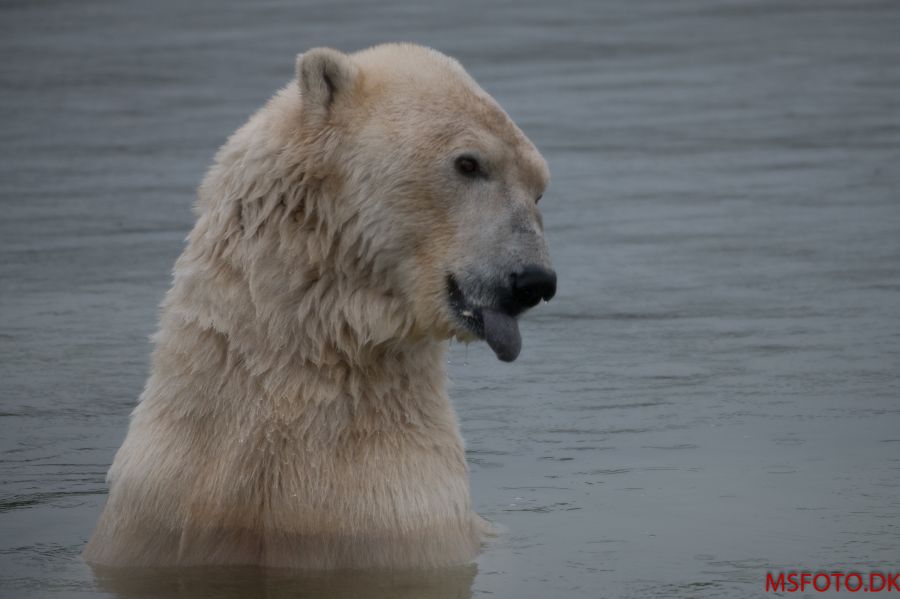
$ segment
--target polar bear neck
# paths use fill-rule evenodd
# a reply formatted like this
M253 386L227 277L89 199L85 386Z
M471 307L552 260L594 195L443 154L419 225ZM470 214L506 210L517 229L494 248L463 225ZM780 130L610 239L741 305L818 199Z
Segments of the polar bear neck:
M352 218L340 218L329 208L340 200L322 179L306 173L315 170L306 151L275 135L260 135L256 116L223 147L199 191L198 220L175 267L174 284L165 301L156 359L178 355L180 361L202 361L191 368L216 374L207 386L252 385L265 401L278 404L282 413L310 419L310 405L327 414L336 434L347 431L429 423L459 436L446 394L444 364L445 343L415 332L409 305L385 286L385 276L370 255ZM225 381L241 375L245 380Z
M175 266L175 281L165 301L155 357L155 370L204 381L194 393L215 392L189 400L201 403L226 401L232 396L222 389L236 387L243 396L233 398L239 402L253 401L266 406L257 416L273 415L306 426L330 425L329 436L372 432L391 427L436 426L456 434L457 427L445 389L445 344L429 337L389 336L389 328L379 331L361 326L367 317L384 326L395 307L375 289L357 288L348 299L340 296L348 282L318 278L315 286L297 288L298 297L290 297L291 285L284 289L260 289L278 278L258 275L257 281L205 247L190 244ZM344 317L357 311L356 322Z

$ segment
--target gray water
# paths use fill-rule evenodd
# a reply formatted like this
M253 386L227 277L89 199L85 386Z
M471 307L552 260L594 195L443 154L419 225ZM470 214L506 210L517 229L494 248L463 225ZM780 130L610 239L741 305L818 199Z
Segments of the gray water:
M489 598L762 597L767 570L900 570L900 3L861 0L488 2L189 2L4 1L0 5L0 496L0 595L7 597L485 597ZM106 498L104 477L146 375L156 310L189 227L194 190L218 145L292 75L294 54L320 44L351 51L388 39L418 41L456 56L524 129L550 162L554 182L542 201L548 237L561 281L557 298L523 319L524 351L516 364L500 364L484 345L452 346L451 388L467 443L475 508L505 530L470 567L440 572L309 576L251 569L94 573L78 557Z

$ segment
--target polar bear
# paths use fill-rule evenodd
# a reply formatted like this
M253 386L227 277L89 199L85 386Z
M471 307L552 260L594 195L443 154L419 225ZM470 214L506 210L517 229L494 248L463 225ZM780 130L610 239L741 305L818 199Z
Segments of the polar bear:
M296 79L278 93L225 143L199 189L195 225L174 268L173 285L163 303L150 376L109 473L109 499L84 555L89 564L112 566L247 564L308 569L440 567L470 562L478 551L488 527L471 509L467 466L457 420L445 390L445 340L486 340L500 360L513 361L521 350L517 315L554 295L556 287L537 203L549 181L548 167L536 148L456 61L430 48L390 43L352 54L319 47L297 57Z

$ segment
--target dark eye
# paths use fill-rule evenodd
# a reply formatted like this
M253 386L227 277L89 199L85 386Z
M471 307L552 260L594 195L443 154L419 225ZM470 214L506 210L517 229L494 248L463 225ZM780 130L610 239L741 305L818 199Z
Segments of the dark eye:
M455 162L456 170L461 174L467 177L473 178L483 174L481 167L477 159L470 155L462 155L457 158Z
M542 199L543 195L544 194L540 194L536 197L535 202L536 204Z

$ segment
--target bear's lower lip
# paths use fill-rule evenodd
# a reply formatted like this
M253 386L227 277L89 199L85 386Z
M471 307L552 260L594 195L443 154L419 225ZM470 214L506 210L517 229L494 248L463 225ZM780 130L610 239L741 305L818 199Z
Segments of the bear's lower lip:
M457 281L453 275L447 275L446 282L448 296L450 305L453 311L456 316L468 330L480 338L484 339L484 324L482 316L482 309L469 304Z
M458 283L453 275L447 275L447 290L449 302L458 321L470 332L479 338L485 340L500 361L511 362L517 358L521 349L521 337L516 318L501 310L486 306L472 306L467 300Z

